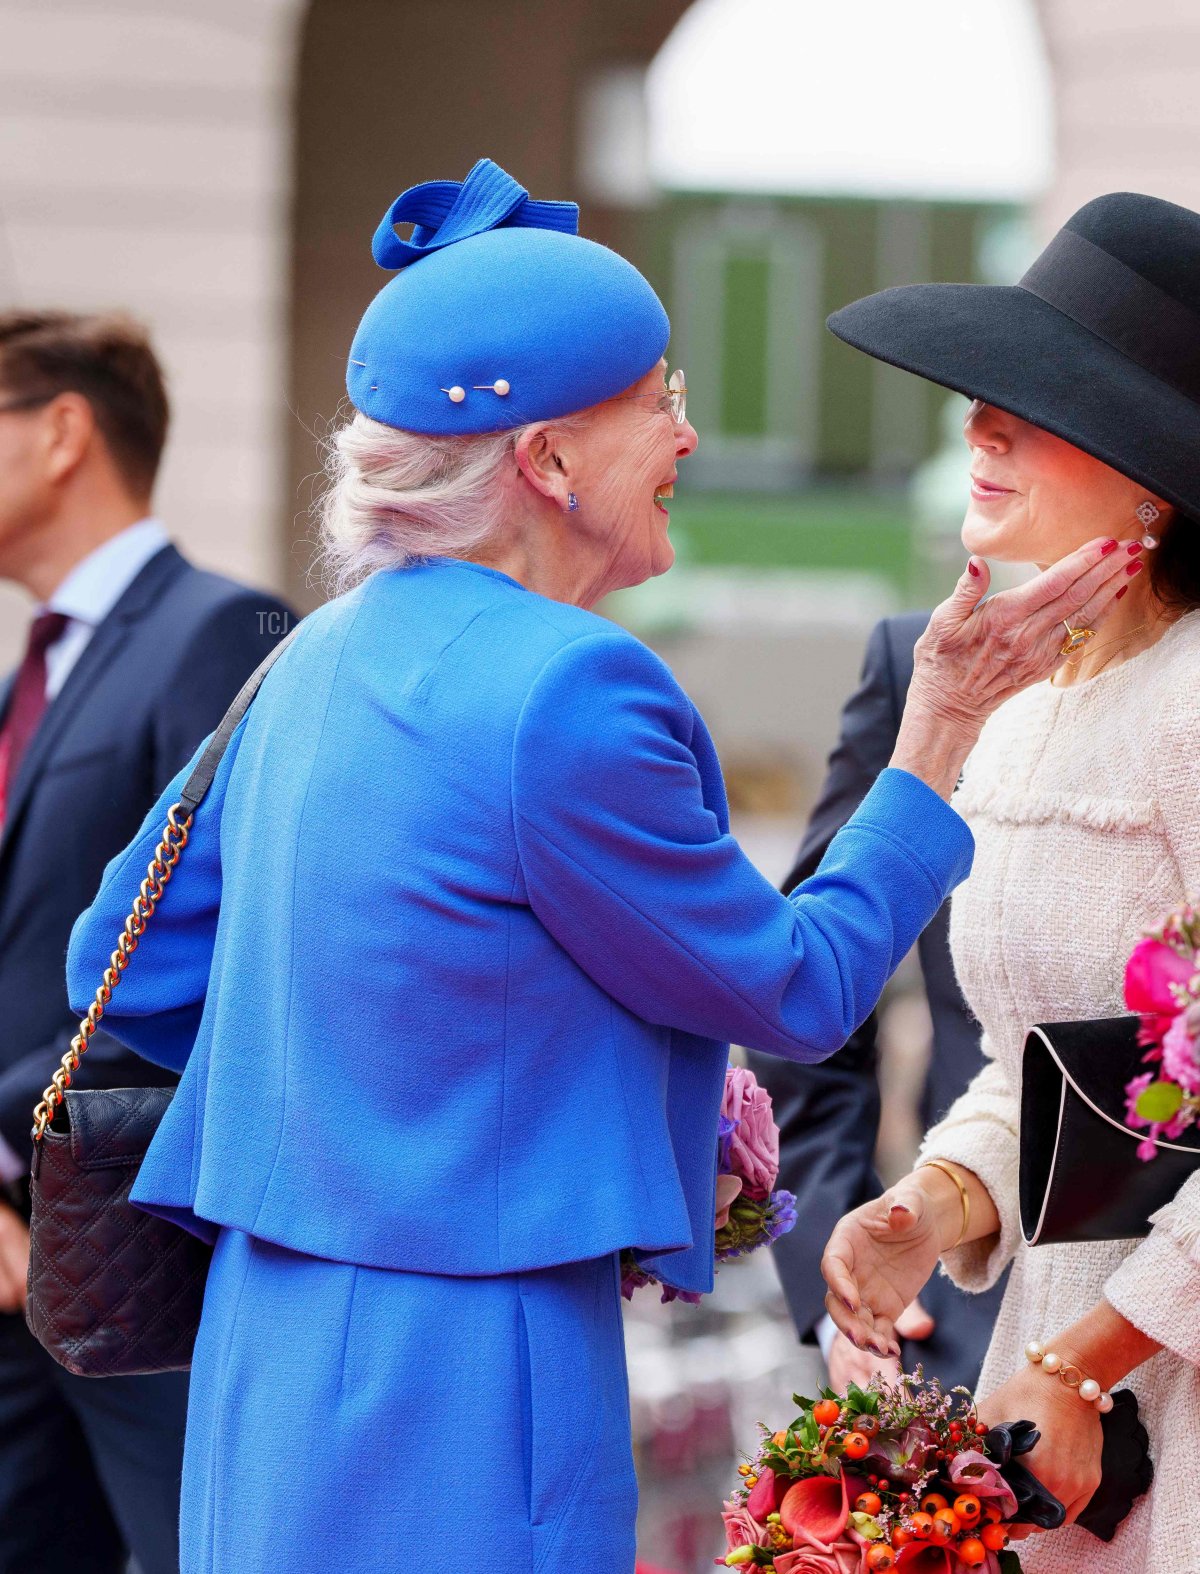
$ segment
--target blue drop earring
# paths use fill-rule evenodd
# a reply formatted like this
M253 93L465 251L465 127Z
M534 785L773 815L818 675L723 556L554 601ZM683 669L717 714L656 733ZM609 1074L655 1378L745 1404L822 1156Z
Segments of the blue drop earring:
M568 492L568 511L574 512L579 510L580 505L577 496L572 492Z

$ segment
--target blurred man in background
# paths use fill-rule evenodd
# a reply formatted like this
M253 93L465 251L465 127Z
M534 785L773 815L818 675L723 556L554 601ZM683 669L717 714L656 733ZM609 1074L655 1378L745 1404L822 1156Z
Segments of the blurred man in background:
M120 1574L132 1553L139 1574L172 1574L178 1568L177 1517L187 1390L186 1374L95 1380L76 1378L57 1366L33 1339L22 1318L29 1246L25 1218L32 1110L76 1029L65 992L64 957L72 921L92 900L107 860L129 842L156 797L216 725L241 684L294 620L283 602L191 566L151 515L151 495L167 431L168 406L162 373L143 329L125 318L48 312L0 313L0 576L24 587L37 601L24 658L0 690L0 1193L0 1574ZM84 1086L131 1086L169 1078L98 1030L78 1078Z
M833 1387L842 1392L850 1379L862 1383L877 1369L894 1372L896 1367L858 1350L836 1329L824 1310L825 1284L818 1267L827 1240L840 1217L884 1190L873 1167L881 1110L878 1074L878 1022L874 1012L837 1055L820 1065L805 1065L760 1055L749 1056L757 1077L772 1093L781 1139L780 1184L797 1194L798 1225L774 1246L775 1262L801 1341L820 1343ZM875 628L868 643L860 687L843 710L839 742L830 759L826 780L784 889L789 891L814 873L834 836L852 815L892 755L913 669L913 648L928 623L928 612L889 618ZM948 942L948 908L943 908L919 939L918 950L933 1026L932 1052L918 1111L923 1131L932 1125L965 1088L982 1064L980 1032L963 999L954 974ZM966 1295L939 1273L898 1325L906 1371L921 1362L948 1387L959 1382L974 1387L1000 1303L1005 1281L986 1294Z

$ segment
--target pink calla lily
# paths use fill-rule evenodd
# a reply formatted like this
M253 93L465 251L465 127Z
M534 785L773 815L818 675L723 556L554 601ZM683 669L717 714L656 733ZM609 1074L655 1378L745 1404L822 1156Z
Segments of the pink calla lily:
M843 1536L847 1525L849 1510L845 1477L814 1476L794 1483L783 1497L779 1510L783 1526L795 1542L827 1547Z

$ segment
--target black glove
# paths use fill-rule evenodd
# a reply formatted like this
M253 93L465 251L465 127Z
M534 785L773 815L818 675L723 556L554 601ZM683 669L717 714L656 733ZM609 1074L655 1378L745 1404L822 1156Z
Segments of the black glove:
M1048 1531L1058 1528L1065 1522L1066 1509L1020 1461L1020 1457L1031 1451L1040 1440L1040 1433L1031 1421L1022 1420L995 1425L986 1435L983 1442L989 1461L996 1467L1016 1498L1018 1507L1013 1519Z
M1147 1432L1139 1417L1136 1396L1126 1388L1113 1393L1113 1410L1101 1415L1102 1436L1101 1483L1075 1523L1106 1542L1112 1540L1121 1521L1126 1517L1136 1500L1148 1490L1154 1477ZM1065 1521L1065 1508L1019 1460L1037 1445L1040 1434L1030 1421L1021 1421L994 1426L984 1439L985 1449L1018 1500L1017 1520L1044 1529L1056 1529Z

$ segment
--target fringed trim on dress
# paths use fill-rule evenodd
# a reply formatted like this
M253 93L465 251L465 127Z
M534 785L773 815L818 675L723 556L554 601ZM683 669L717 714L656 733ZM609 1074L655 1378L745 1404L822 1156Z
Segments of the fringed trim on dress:
M1001 823L1028 825L1055 822L1074 824L1101 831L1130 831L1154 826L1160 817L1157 802L1152 799L1132 800L1051 792L1031 792L1021 789L981 784L977 786L968 783L953 796L952 805L968 822L976 814Z
M1178 1197L1150 1216L1150 1222L1160 1233L1165 1234L1182 1253L1194 1263L1200 1264L1200 1219L1193 1210L1180 1205Z

